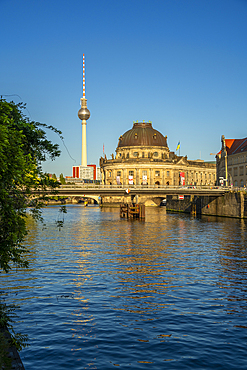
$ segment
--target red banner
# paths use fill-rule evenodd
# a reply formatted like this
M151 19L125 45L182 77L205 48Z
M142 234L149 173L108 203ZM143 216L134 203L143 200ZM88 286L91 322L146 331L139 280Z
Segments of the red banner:
M184 172L180 172L180 185L184 186L185 184L185 173Z

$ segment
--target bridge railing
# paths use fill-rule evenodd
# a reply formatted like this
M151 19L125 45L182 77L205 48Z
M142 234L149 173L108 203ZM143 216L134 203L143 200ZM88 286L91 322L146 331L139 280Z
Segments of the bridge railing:
M180 189L182 190L189 189L193 191L193 189L198 190L203 189L208 190L212 190L216 189L221 190L225 190L227 191L231 189L235 191L244 190L244 188L225 187L221 186L213 186L199 185L195 186L191 185L185 186L161 185L149 185L151 184L143 185L112 185L98 184L100 185L94 184L79 184L81 185L76 184L72 185L71 184L69 185L62 185L61 184L60 189L68 189L66 190L73 189L113 189L111 190L118 189L151 189L172 189L176 190Z

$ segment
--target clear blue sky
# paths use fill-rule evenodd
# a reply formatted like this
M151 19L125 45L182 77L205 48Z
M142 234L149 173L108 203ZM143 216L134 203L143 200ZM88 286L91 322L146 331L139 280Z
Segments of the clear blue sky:
M241 138L247 136L247 0L72 0L68 1L42 0L0 0L0 31L1 35L0 54L0 94L16 94L22 97L5 97L16 102L22 101L26 103L31 119L53 125L62 131L70 157L61 141L51 133L48 138L61 144L62 156L54 162L47 162L44 166L45 170L52 173L70 175L72 165L80 164L81 148L81 124L77 116L82 94L82 52L86 58L86 95L91 116L87 125L88 164L94 163L98 165L104 143L107 156L115 152L119 136L132 127L134 120L152 121L153 127L168 136L168 144L171 151L175 151L178 141L181 141L181 155L187 155L189 159L215 160L210 154L219 151L222 133L228 138Z

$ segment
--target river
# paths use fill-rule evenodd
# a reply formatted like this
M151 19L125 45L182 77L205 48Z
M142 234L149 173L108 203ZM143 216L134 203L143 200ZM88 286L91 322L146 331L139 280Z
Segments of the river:
M164 208L146 208L146 221L120 219L118 209L102 209L94 206L68 205L64 226L60 231L54 223L58 216L58 207L46 207L43 212L46 227L29 220L28 224L30 231L26 239L26 244L29 250L28 259L30 264L28 269L13 270L8 274L0 274L0 281L5 301L20 305L19 320L16 325L16 330L28 335L30 346L20 353L26 370L95 369L224 369L247 369L247 220L207 217L196 218L181 214L166 214Z

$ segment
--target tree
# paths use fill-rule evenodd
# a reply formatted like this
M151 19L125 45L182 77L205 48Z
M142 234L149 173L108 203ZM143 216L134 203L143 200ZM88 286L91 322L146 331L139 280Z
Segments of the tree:
M23 112L25 105L21 103L17 104L0 99L0 270L7 272L13 267L26 267L28 264L24 257L25 252L25 248L22 243L27 232L26 226L27 208L31 206L32 212L32 216L37 219L42 219L40 210L45 199L45 190L48 188L52 190L59 186L58 182L50 179L48 174L42 172L41 163L48 159L53 160L60 155L58 144L54 144L48 140L44 129L48 129L54 131L62 138L60 131L51 126L37 122L31 121L25 116ZM36 191L36 198L33 197L33 191Z
M64 177L62 173L61 173L59 177L60 178L60 182L62 185L66 184L65 178Z

